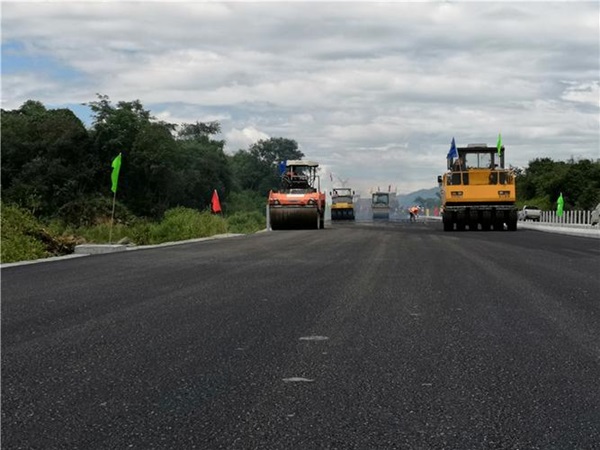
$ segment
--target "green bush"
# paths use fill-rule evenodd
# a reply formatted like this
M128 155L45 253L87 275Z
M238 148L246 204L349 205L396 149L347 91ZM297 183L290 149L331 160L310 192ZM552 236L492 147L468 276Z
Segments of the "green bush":
M137 221L128 228L128 232L127 236L131 241L133 243L137 245L148 245L152 243L151 237L152 235L152 230L155 225L146 221L141 220Z
M16 206L1 205L1 240L1 262L5 263L9 262L38 259L54 255L71 254L76 243L108 243L111 230L110 221L103 221L94 225L74 227L63 220L53 219L46 227L27 211ZM212 214L208 211L201 212L193 209L179 207L167 211L160 222L155 223L142 219L129 219L130 224L114 223L112 229L112 243L116 243L126 237L130 243L137 245L145 245L179 241L227 233L252 233L265 228L265 216L257 211L236 213L226 218Z
M267 203L267 198L253 191L247 190L239 192L231 192L227 199L227 207L226 212L229 214L234 214L240 212L260 212L264 217Z
M37 259L49 256L49 253L42 242L35 237L40 233L42 229L41 224L27 211L16 206L10 205L0 204L1 225L0 262L5 263Z
M80 227L88 227L105 222L110 223L112 213L113 199L105 196L95 196L89 197L81 196L62 206L59 210L57 215L60 219L69 224ZM135 220L135 216L123 205L117 201L115 205L115 210L114 219L115 223L129 223Z
M192 209L182 207L178 207L165 212L164 217L161 222L151 227L150 234L150 240L152 244L205 237L226 232L226 224L222 217L214 215L207 211L202 212Z
M264 215L255 211L253 212L239 212L234 214L227 218L227 228L230 233L241 233L243 234L256 232L266 228L266 219Z
M554 204L546 197L534 197L527 200L521 200L516 202L517 209L521 209L527 205L532 206L536 206L542 210L545 211L556 209L556 204Z
M123 237L129 237L129 227L126 225L118 223L113 224L112 229L112 237L111 234L111 225L109 221L108 223L100 223L94 226L80 227L75 230L75 233L80 236L88 243L95 243L99 244L112 243L118 243Z

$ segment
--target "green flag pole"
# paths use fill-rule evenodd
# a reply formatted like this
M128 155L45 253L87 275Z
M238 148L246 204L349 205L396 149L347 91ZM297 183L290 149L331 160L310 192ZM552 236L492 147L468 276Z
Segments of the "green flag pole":
M561 192L558 199L557 200L557 209L556 213L558 217L562 217L563 216L564 206L564 201L563 197L562 192Z
M116 202L116 194L118 185L119 171L120 173L122 155L120 152L119 155L113 160L112 165L113 170L111 175L111 179L112 183L111 189L113 192L113 203L112 208L111 221L109 235L109 244L112 244L112 234L114 219L115 208Z
M502 142L501 133L499 133L496 148L497 146L497 153L499 157L501 156L502 152L502 146L503 146Z
M116 201L116 190L113 195L113 203L112 208L111 221L109 235L109 244L112 244L112 234L114 218L115 209Z

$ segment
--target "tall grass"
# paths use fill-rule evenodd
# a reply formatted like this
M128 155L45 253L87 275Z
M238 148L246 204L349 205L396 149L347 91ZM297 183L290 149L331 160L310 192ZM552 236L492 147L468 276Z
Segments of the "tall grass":
M150 226L149 235L151 244L205 237L213 235L226 233L227 229L225 221L221 217L213 215L207 211L201 212L191 209L180 207L166 211L163 220L157 224Z
M241 212L235 213L227 218L227 228L230 233L239 233L243 234L252 233L266 228L266 217L259 212L255 211L251 212Z
M231 216L224 218L218 215L214 215L207 211L201 212L193 209L178 207L167 211L160 222L151 222L138 219L129 225L117 224L113 227L112 236L112 243L124 240L137 245L148 245L206 237L218 234L231 233L238 233L245 234L255 232L265 227L265 218L258 212L236 213ZM83 227L76 230L76 234L83 236L89 243L107 243L110 231L110 223L96 225L92 227Z
M0 262L5 263L43 258L51 255L46 249L42 241L37 238L43 226L36 220L34 216L27 211L16 206L0 204Z
M75 243L90 243L103 244L108 243L111 232L111 223L106 220L91 226L72 227L58 221L51 221L45 226L26 211L15 206L2 205L1 263L38 259L53 255L71 253ZM256 211L238 212L226 217L183 207L179 207L167 211L158 223L142 219L133 219L126 223L117 222L113 224L111 243L128 243L136 245L148 245L206 237L218 234L231 233L248 234L265 228L265 216ZM67 246L61 245L66 241L73 245Z

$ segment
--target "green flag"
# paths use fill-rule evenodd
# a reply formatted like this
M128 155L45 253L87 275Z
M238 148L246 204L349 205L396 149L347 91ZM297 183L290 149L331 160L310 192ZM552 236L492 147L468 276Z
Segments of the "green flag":
M502 150L502 140L501 135L499 132L497 143L497 152L498 156L501 156Z
M562 217L563 213L564 204L564 200L561 192L557 201L557 209L556 213L558 217Z
M111 175L112 181L112 187L111 189L113 193L116 193L117 189L119 175L121 164L121 153L119 153L119 155L113 160L112 165L113 170Z

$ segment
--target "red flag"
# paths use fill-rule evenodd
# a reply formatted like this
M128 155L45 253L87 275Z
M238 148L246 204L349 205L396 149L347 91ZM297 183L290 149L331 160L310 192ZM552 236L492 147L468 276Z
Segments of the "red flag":
M217 213L222 212L218 194L216 189L215 189L212 196L211 204L211 208L212 212L216 214Z

